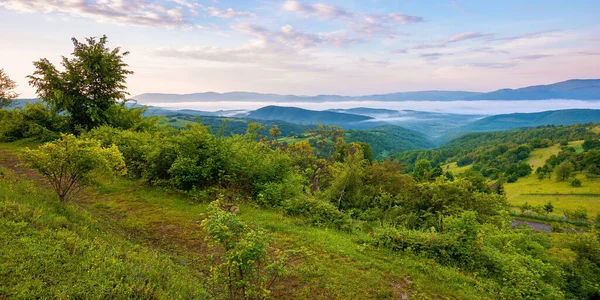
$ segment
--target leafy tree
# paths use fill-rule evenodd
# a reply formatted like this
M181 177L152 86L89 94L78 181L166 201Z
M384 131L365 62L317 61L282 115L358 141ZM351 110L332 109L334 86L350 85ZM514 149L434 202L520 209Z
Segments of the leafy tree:
M277 146L279 145L279 138L281 134L281 132L278 126L279 125L275 125L270 129L269 130L269 134L271 135L272 139L272 146L276 147Z
M440 165L438 165L434 168L433 168L429 176L430 181L431 180L434 180L439 177L444 175L444 173Z
M28 76L30 84L34 87L41 98L59 111L66 111L71 119L72 130L81 129L87 130L103 124L109 123L110 114L110 108L126 98L128 94L125 90L126 76L134 73L127 69L128 65L124 63L123 59L129 52L121 52L119 48L111 49L107 47L108 38L104 35L99 39L93 38L86 38L86 43L82 43L72 37L74 47L73 58L68 58L63 56L61 64L65 71L59 71L48 59L44 58L34 63L35 71L32 75Z
M3 69L0 68L0 108L8 106L13 102L11 101L19 95L13 91L16 87L16 83L12 80L8 76Z
M523 214L527 211L532 209L532 206L527 202L524 203L520 206L519 206L521 213L522 214Z
M26 149L23 155L23 161L25 166L35 169L47 179L57 194L61 202L68 201L81 187L92 182L96 174L114 175L127 173L122 154L115 145L110 148L105 148L101 147L98 141L87 139L79 139L72 135L63 135L59 140L49 143L44 144L37 150Z
M564 181L571 177L574 171L574 167L572 163L569 161L565 161L556 167L555 174L556 172L556 180L559 181Z
M554 208L554 207L551 201L550 201L543 206L544 211L548 214L552 212L553 212Z
M574 187L581 187L582 185L582 181L577 178L573 178L570 183L571 186Z
M564 214L568 219L577 220L586 220L587 218L587 210L584 206L579 206L574 209L571 210L567 209L564 210Z
M416 164L413 170L413 177L415 180L420 182L428 179L431 171L431 165L430 161L425 159L420 159Z

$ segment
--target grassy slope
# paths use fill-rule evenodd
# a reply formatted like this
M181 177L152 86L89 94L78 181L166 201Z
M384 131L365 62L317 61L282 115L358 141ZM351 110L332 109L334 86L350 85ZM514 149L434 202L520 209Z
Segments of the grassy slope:
M585 207L588 211L588 215L593 216L600 211L600 180L596 179L588 179L582 173L575 176L582 181L582 187L575 188L570 186L568 182L557 182L554 178L550 179L538 180L534 173L526 178L522 178L514 183L507 183L505 187L509 203L516 208L526 202L532 205L542 205L551 201L555 207L554 212L550 215L562 216L564 209L573 209L579 206ZM544 165L545 161L553 154L558 154L561 150L558 144L548 148L536 149L530 154L529 164L535 169ZM581 145L584 141L574 141L569 143L569 146L574 148L578 151L582 151ZM544 195L530 195L532 194L546 194Z
M470 168L472 167L472 165L468 165L459 167L456 162L453 162L448 164L442 165L442 169L445 171L449 171L453 174L456 175L466 171Z
M39 210L42 217L25 224L17 225L22 231L4 232L1 250L11 255L11 260L0 260L1 270L21 269L20 276L4 271L0 272L0 295L14 296L18 292L55 297L67 295L79 290L83 298L114 295L117 288L121 296L126 296L128 291L167 299L184 297L189 294L203 294L204 273L208 270L206 245L199 222L208 205L191 202L182 194L144 186L138 182L122 179L87 189L82 196L66 206L61 206L47 188L24 178L9 181L6 176L0 179L0 197L2 205L23 206L25 210ZM360 233L345 233L333 230L315 228L304 224L303 220L285 217L278 211L261 209L241 204L240 218L265 227L270 233L277 248L307 248L313 254L294 265L274 290L274 298L327 299L357 299L400 298L405 295L427 298L473 299L490 298L480 290L480 282L452 268L441 267L432 261L407 254L399 254L371 247L361 242L366 236ZM17 151L18 147L0 145L5 154ZM2 226L13 221L4 212L0 219Z

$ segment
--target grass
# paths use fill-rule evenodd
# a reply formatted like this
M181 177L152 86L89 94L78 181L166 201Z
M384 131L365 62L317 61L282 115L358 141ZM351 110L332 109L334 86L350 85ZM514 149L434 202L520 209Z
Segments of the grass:
M449 171L454 175L456 175L462 173L466 171L472 167L472 165L468 165L459 167L456 162L454 162L444 165L441 166L445 173L445 171Z
M581 140L579 141L573 141L568 143L568 147L570 147L574 148L575 152L578 153L582 153L584 150L582 146L584 142L585 141Z
M290 136L286 136L279 139L279 141L283 143L284 142L288 144L292 144L296 143L313 138L313 135L309 133L307 133L302 136L303 137Z
M541 148L535 149L530 153L529 164L532 165L534 171L539 167L543 167L547 159L552 155L557 154L561 151L560 146L559 144L556 144L552 146L547 148Z
M0 180L0 257L9 259L0 259L0 298L149 298L169 299L206 297L204 282L209 266L206 262L209 254L204 238L205 234L199 224L208 204L192 202L186 195L177 192L146 186L139 182L123 178L88 188L70 204L64 205L44 186L24 178L16 178L4 168ZM454 268L441 266L434 261L410 254L397 253L373 247L363 242L369 237L360 231L349 233L306 225L303 219L285 217L280 211L241 203L239 217L268 231L272 239L272 245L281 249L307 249L311 254L292 265L272 292L273 299L381 299L411 297L415 298L474 299L493 298L483 291L487 283L472 275L463 273ZM4 151L15 152L18 148L0 146Z
M554 206L554 212L549 216L561 217L566 209L571 210L580 207L584 207L588 213L588 217L593 217L600 212L600 179L588 179L582 174L576 174L576 177L582 181L582 187L571 187L569 181L557 182L554 178L550 179L539 180L535 174L533 174L525 178L520 178L517 182L504 184L508 200L513 210L519 211L518 207L526 202L531 205L538 206L543 205L551 201ZM532 165L534 170L544 165L546 160L552 155L560 152L560 145L557 144L551 147L535 149L530 155L529 164ZM577 152L583 141L574 141L569 143L569 147L573 147Z
M57 197L33 182L17 178L8 170L2 169L0 178L0 270L0 298L70 298L93 299L118 298L203 298L207 296L198 272L184 267L172 261L171 257L159 251L134 243L109 231L88 212L75 206L66 206L58 202Z
M531 175L525 178L520 178L517 182L504 184L509 203L514 209L518 210L518 207L526 202L535 206L543 205L551 201L554 206L554 211L551 215L559 217L563 215L565 209L571 210L580 207L584 207L587 211L589 216L594 216L600 212L600 181L597 179L588 179L580 173L575 176L582 181L582 187L571 187L568 181L558 182L553 179L538 180L535 175Z

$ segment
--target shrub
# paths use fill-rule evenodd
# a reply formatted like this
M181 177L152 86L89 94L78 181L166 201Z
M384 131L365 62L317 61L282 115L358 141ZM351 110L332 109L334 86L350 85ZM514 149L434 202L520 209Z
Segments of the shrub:
M221 210L218 200L210 203L208 217L202 221L202 227L208 232L207 240L214 254L211 255L212 263L210 268L211 274L213 296L218 298L237 299L262 299L268 296L271 288L275 282L284 273L286 264L290 257L298 253L298 251L288 251L282 252L269 246L269 239L265 231L259 228L254 228L239 220L237 215ZM270 252L276 257L270 258Z
M312 198L306 197L298 198L287 200L284 204L284 210L286 215L295 216L302 216L308 219L313 225L327 227L331 227L342 230L349 231L351 230L351 220L350 216L346 215L341 212L332 204Z
M121 154L116 146L109 148L102 148L99 142L89 139L78 139L72 135L63 135L60 140L42 145L38 150L26 149L23 155L23 161L25 166L35 169L47 179L55 191L62 202L67 201L79 188L91 182L96 174L106 174L110 175L126 173L126 168Z
M581 187L582 185L582 184L581 180L580 180L576 178L575 178L570 181L570 185L573 187Z
M40 102L34 103L27 103L24 108L17 108L10 110L0 109L0 141L8 142L28 138L43 142L51 141L59 138L61 132L68 132L68 120L65 115L56 114L50 107Z
M109 147L113 145L116 145L123 156L128 172L128 176L135 178L141 178L146 168L146 155L148 152L154 136L148 132L139 132L128 130L123 130L107 126L100 126L86 133L82 134L82 137L95 139L99 141L103 147Z

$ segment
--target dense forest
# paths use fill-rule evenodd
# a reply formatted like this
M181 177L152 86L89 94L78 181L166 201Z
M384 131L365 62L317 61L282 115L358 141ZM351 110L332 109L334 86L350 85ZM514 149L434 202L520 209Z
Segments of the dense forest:
M144 117L144 108L124 105L126 76L132 73L123 61L126 52L108 48L106 37L79 42L74 38L74 53L62 61L65 71L60 71L46 58L34 63L35 71L28 79L43 101L0 111L0 140L16 151L20 163L0 169L0 258L0 282L0 298L183 298L206 297L231 299L294 298L395 298L399 292L416 297L522 299L600 298L600 234L592 225L573 233L544 233L525 226L513 226L502 181L536 172L524 161L534 149L572 140L585 140L583 153L565 148L547 164L554 169L568 162L576 170L598 174L598 134L591 131L589 124L466 135L434 150L400 152L385 160L376 160L371 151L386 152L388 145L352 142L360 132L320 124L310 131L311 139L283 144L282 132L296 129L273 125L269 129L252 122L226 136L199 121L177 128L169 125L169 118ZM146 189L158 193L146 218L165 212L182 196L187 210L203 209L201 213L183 223L196 228L187 235L203 234L182 248L175 248L181 237L168 227L150 227L168 235L134 246L152 230L140 230L149 221L136 218L114 236L93 221L106 216L105 222L123 222L144 208L139 199L125 197ZM299 245L303 235L285 233L295 227L332 238L336 246L351 244L350 250L339 249L337 254L315 254ZM356 284L351 276L339 276L351 265L350 273L372 268L386 269L397 264L406 270L384 272ZM380 294L359 294L359 286L377 278L388 283ZM7 168L35 170L45 183L36 187ZM473 166L475 172L453 175L439 166L450 161ZM277 221L263 227L256 224L271 214ZM124 197L116 204L108 200L116 189ZM331 281L340 280L341 291L328 291ZM185 256L196 248L205 249L204 256ZM98 210L98 214L78 212L79 206ZM385 256L378 264L368 262L370 256ZM428 146L418 135L413 135L418 147ZM490 187L484 177L497 179L501 183ZM111 179L131 188L124 190L109 183ZM154 254L145 247L162 247L166 250ZM29 191L42 189L45 201ZM189 216L182 211L171 218L178 220ZM116 205L114 217L107 217L112 205ZM313 244L331 243L327 237ZM8 95L2 101L8 103L15 95ZM37 247L27 241L39 240ZM277 282L287 287L277 290Z

